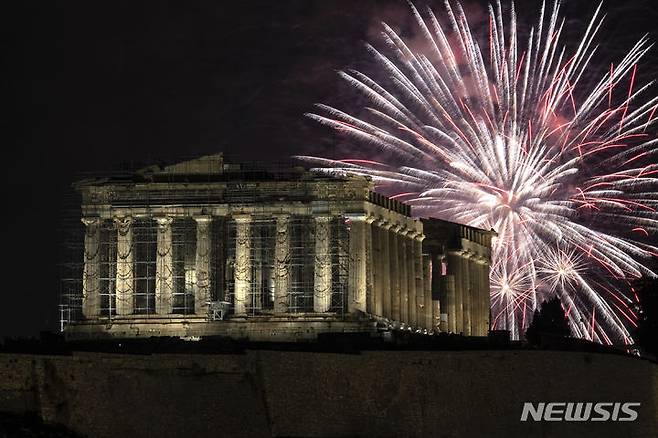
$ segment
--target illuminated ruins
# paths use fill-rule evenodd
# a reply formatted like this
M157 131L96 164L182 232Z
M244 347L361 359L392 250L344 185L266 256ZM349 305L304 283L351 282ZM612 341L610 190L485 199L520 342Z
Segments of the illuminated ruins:
M68 338L177 336L190 338L212 336L285 341L311 339L324 332L372 332L399 328L427 333L448 332L485 337L489 328L489 269L492 232L439 220L412 218L410 206L374 192L372 182L364 176L329 177L297 168L275 171L224 162L223 155L212 155L166 167L152 166L128 174L91 178L77 182L74 187L82 196L84 258L80 262L75 281L69 281L62 295L63 328Z

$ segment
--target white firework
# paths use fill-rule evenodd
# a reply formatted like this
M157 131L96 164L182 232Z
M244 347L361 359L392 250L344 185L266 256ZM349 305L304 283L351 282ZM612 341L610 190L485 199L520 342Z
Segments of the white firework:
M517 339L540 301L559 293L574 335L604 343L633 343L629 331L638 319L632 309L635 304L628 291L629 282L642 276L655 276L649 265L658 252L651 240L658 231L656 141L651 134L658 97L648 96L651 84L636 85L637 64L651 47L646 37L641 38L623 59L595 80L591 79L597 47L594 39L602 24L600 4L572 52L559 43L564 26L558 1L550 9L542 5L537 23L523 42L518 37L514 3L506 21L501 2L488 6L489 25L485 35L475 35L460 4L445 2L444 23L429 8L423 16L410 4L423 43L416 51L386 23L381 27L385 50L366 45L380 69L370 76L358 71L340 72L340 76L371 102L362 118L323 104L308 117L348 135L354 142L356 156L385 156L378 160L349 159L337 160L305 156L300 158L314 163L318 172L369 175L381 190L412 204L416 215L437 217L499 232L493 245L492 284L492 327L509 329Z

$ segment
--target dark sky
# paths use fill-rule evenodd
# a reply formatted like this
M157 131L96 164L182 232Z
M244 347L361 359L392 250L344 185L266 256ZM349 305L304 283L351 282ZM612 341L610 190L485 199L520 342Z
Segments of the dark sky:
M357 97L337 78L336 69L358 67L373 72L362 41L375 39L382 19L403 29L410 21L405 1L314 0L143 2L138 0L105 2L87 1L26 1L2 13L4 41L10 42L5 50L3 94L12 117L3 117L4 151L2 278L0 313L0 335L34 335L41 330L56 329L58 292L57 267L58 219L64 211L70 184L80 172L109 169L128 161L173 160L222 151L241 160L280 160L297 153L335 155L336 136L302 117L318 101L345 107L353 106ZM651 0L610 2L602 49L619 57L641 34L650 33L655 41L658 13ZM577 29L594 8L594 2L569 0L563 2ZM655 49L640 72L648 77L658 72ZM538 1L518 1L521 16L532 17ZM468 6L478 11L484 2L470 2Z

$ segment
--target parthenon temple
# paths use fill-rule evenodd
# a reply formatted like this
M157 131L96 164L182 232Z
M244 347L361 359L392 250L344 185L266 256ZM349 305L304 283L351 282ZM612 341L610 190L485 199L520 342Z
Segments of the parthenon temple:
M278 170L228 163L220 153L168 166L151 166L132 172L82 180L73 185L81 197L84 255L80 254L78 277L61 296L68 316L63 330L68 338L176 336L185 337L226 336L256 340L307 340L327 332L376 332L382 328L427 333L447 332L486 337L490 321L489 269L492 232L432 218L412 218L410 206L375 192L371 179L359 176L330 176L296 168Z

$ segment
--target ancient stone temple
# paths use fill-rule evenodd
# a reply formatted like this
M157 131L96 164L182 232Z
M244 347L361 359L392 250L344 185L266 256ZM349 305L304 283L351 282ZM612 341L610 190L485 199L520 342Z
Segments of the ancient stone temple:
M227 336L257 340L296 340L313 338L323 332L373 332L396 329L427 333L450 332L484 337L489 327L489 271L491 232L435 219L412 219L410 206L376 193L371 181L364 177L333 177L314 174L300 168L274 171L225 162L221 154L163 167L153 166L129 173L81 180L74 187L82 196L82 221L84 225L84 257L80 265L78 286L62 296L67 316L64 332L70 338L176 336L186 337Z

